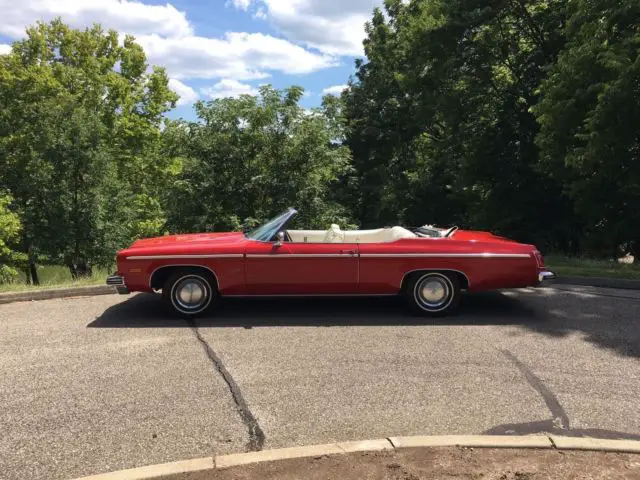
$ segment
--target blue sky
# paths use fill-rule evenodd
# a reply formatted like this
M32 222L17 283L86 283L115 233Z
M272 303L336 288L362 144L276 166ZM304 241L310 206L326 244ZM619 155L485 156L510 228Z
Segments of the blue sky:
M307 92L301 103L306 107L318 106L324 91L339 92L354 70L354 59L362 54L363 26L381 0L173 0L169 2L157 0L130 1L126 0L23 0L19 1L0 0L0 53L6 52L10 43L23 35L24 27L40 20L47 21L57 16L73 26L80 28L98 22L106 27L133 34L145 49L150 63L165 66L171 79L171 85L182 97L180 104L170 117L193 118L192 105L194 101L255 92L259 85L269 83L280 89L293 84L303 86Z

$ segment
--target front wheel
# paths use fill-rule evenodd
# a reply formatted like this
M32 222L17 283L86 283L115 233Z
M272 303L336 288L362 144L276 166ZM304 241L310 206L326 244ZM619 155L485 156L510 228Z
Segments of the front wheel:
M197 269L182 269L172 274L166 281L162 292L163 300L177 313L183 316L194 316L203 312L209 308L217 294L214 287L215 283L210 274L201 271Z
M424 272L426 273L416 274L410 279L405 292L409 304L414 312L420 315L435 316L441 316L446 315L454 311L457 307L461 297L459 281L455 276L447 273L435 272Z

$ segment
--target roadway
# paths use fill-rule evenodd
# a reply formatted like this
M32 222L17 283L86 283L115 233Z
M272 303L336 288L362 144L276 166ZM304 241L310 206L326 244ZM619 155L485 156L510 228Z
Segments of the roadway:
M117 296L113 295L0 305L0 479L70 478L125 468L222 453L398 435L431 434L527 434L546 433L640 439L640 292L582 287L559 286L552 289L528 289L465 296L458 315L439 320L410 317L396 299L225 300L218 311L193 323L171 317L154 295Z

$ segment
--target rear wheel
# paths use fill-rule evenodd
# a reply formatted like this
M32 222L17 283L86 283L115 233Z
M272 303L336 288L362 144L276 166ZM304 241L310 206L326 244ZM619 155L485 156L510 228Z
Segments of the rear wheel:
M459 282L456 276L451 274L440 272L422 272L414 275L408 282L405 294L412 309L416 314L428 316L441 316L446 315L454 311L457 307L459 303L461 294Z
M180 269L169 276L164 285L162 293L163 299L177 314L184 316L194 316L205 311L210 307L217 296L216 284L211 274L204 272L199 269Z

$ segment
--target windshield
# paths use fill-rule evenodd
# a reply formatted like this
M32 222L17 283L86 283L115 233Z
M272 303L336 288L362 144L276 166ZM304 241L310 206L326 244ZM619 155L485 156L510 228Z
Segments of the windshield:
M279 230L283 227L285 223L297 213L294 209L290 209L285 212L270 220L266 223L252 231L251 231L246 234L247 238L260 241L271 241Z

